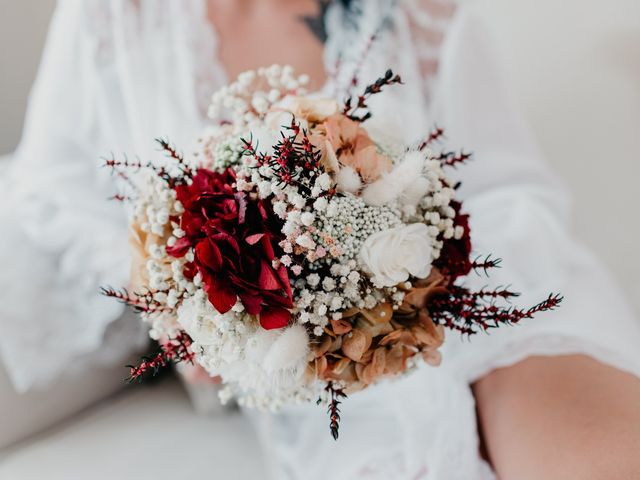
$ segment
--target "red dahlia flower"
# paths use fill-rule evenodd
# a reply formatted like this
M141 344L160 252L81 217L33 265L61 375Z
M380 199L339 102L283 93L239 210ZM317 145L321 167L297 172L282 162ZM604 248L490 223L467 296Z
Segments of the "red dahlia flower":
M193 179L192 184L177 186L176 193L185 210L180 219L180 226L187 234L166 251L174 257L183 257L191 246L195 249L195 267L202 277L205 290L211 303L221 313L226 313L234 306L239 298L248 314L259 316L261 325L266 329L284 328L289 322L293 305L288 273L285 267L274 268L272 264L280 241L282 223L273 212L269 203L234 190L235 175L231 168L222 173L199 169Z

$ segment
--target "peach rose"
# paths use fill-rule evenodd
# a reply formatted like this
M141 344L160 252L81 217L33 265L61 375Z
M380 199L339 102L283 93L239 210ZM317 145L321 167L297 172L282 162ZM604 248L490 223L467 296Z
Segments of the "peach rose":
M309 139L321 152L321 164L327 172L337 174L342 166L352 167L360 176L365 183L373 182L392 169L393 163L389 157L379 153L376 145L365 129L361 127L360 123L352 120L340 113L340 106L336 101L329 99L318 99L303 97L288 97L268 115L268 126L276 131L281 125L289 124L291 118L287 116L293 114L304 129L310 128Z
M339 114L335 114L328 117L323 123L321 128L324 132L327 142L324 147L328 149L326 156L331 160L334 155L340 165L352 167L362 178L365 183L370 183L378 179L381 175L390 171L393 167L392 160L388 157L379 153L375 144L367 132L359 123Z

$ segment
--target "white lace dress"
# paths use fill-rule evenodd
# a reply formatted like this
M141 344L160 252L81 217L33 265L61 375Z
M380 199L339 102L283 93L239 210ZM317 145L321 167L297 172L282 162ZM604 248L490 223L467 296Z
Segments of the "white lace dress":
M476 480L494 477L479 455L474 403L469 384L494 368L509 365L531 355L582 353L640 376L640 325L621 299L610 277L588 251L568 235L569 209L564 187L549 171L521 121L510 106L479 21L462 6L456 9L444 0L356 0L357 14L347 15L338 2L327 14L326 69L333 74L322 93L340 95L356 69L363 84L374 79L391 66L407 84L375 99L373 124L396 138L415 142L436 123L447 128L449 145L474 150L475 161L459 171L460 193L471 216L475 251L503 257L503 268L493 274L491 284L509 284L526 293L519 300L525 305L539 301L551 291L562 292L567 300L560 310L521 325L463 341L452 334L445 345L443 367L436 369L423 368L400 380L386 383L353 396L345 405L340 442L330 439L323 410L314 406L291 409L278 417L254 415L277 478ZM114 182L101 166L100 156L113 153L154 158L154 137L167 136L186 149L206 123L207 96L226 81L225 71L216 60L216 35L207 21L206 0L60 0L50 33L41 70L32 95L22 142L2 183L0 254L3 268L0 278L0 352L17 387L23 390L52 380L62 371L116 358L135 344L137 323L118 321L122 307L98 296L99 285L126 285L129 267L125 215L120 204L105 201L114 193ZM376 31L378 40L369 46L368 38ZM469 280L484 285L485 277Z

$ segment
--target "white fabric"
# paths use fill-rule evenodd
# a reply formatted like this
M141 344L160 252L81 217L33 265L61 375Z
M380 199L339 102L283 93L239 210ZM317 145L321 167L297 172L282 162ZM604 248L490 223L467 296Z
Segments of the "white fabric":
M2 412L2 428L0 428L0 452L16 444L24 444L35 435L69 418L123 389L123 369L121 364L106 368L94 367L88 372L84 372L80 375L64 376L57 378L54 384L44 391L35 390L20 394L15 391L3 365L0 365L0 412ZM21 478L19 475L5 478ZM0 478L4 478L0 472Z
M189 401L179 383L166 381L159 385L140 385L112 398L108 402L78 416L71 422L66 422L32 440L28 444L0 452L0 480L179 480L203 478L210 480L264 480L264 463L254 431L249 422L237 411L228 412L224 415L206 416L197 415L190 407Z
M2 329L0 349L17 389L23 391L33 385L53 381L62 371L86 368L98 358L87 359L87 355L113 362L134 345L135 332L141 330L132 322L121 322L109 347L101 349L107 326L122 314L124 307L99 296L98 286L102 284L126 285L127 257L126 225L120 208L106 201L113 186L106 172L99 169L101 154L130 144L126 118L122 114L122 103L116 100L117 91L104 73L96 68L95 42L82 12L82 2L62 2L55 18L27 116L24 135L3 185L3 204L0 210L0 221L5 227L0 238L2 273L0 277L0 318Z
M472 215L473 236L477 253L491 253L504 258L503 268L477 284L509 284L526 293L518 302L527 305L543 299L550 290L563 292L567 299L562 309L521 325L463 341L450 334L444 349L445 361L440 369L424 368L397 382L389 382L355 396L344 405L342 437L336 445L329 437L324 412L314 406L297 408L277 417L256 416L279 478L361 478L484 479L493 477L478 455L474 403L468 384L497 366L508 365L532 354L586 353L616 367L640 374L636 345L640 339L640 328L608 276L590 254L568 236L569 206L563 187L550 172L506 98L480 25L461 8L452 20L447 2L434 0L360 1L361 15L347 19L337 4L328 15L327 71L340 62L340 69L325 90L339 93L358 67L361 84L372 81L390 66L403 76L406 86L390 88L385 95L374 98L371 127L406 141L416 141L436 123L446 127L451 145L475 150L475 161L459 171L466 208ZM24 138L7 185L11 200L0 207L1 220L17 227L0 238L3 265L10 267L0 286L0 348L15 381L22 389L42 382L75 363L78 355L97 350L106 327L119 316L120 308L96 296L100 283L126 284L127 271L124 216L118 206L105 202L115 187L91 159L112 151L151 157L153 136L166 135L185 149L204 124L205 91L213 91L225 81L224 69L215 61L216 37L206 20L206 1L173 2L169 0L61 0L39 79L32 100ZM378 40L366 54L368 34L378 31Z

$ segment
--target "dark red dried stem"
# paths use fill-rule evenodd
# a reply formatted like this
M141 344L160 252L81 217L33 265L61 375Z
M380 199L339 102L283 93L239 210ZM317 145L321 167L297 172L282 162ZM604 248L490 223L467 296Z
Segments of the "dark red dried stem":
M160 351L152 357L143 357L141 362L138 366L130 365L126 366L130 369L129 375L126 380L129 382L140 381L148 374L155 376L161 369L172 363L193 363L195 355L191 350L192 339L184 332L180 332L176 337L160 344Z
M354 121L363 122L369 119L372 115L367 102L370 97L381 92L384 87L396 84L402 84L402 80L400 76L394 74L392 70L387 70L384 76L379 78L373 83L367 86L362 94L356 97L350 96L345 102L343 109L344 115Z
M241 138L243 145L243 154L250 157L254 158L259 166L264 165L268 161L270 157L263 153L259 153L257 150L258 146L254 145L253 139L251 136L248 140Z
M143 294L139 293L131 293L126 289L117 290L110 287L103 287L101 290L101 294L119 301L134 308L134 310L140 313L158 313L170 311L167 307L154 300L152 292L147 292Z
M151 162L144 163L139 160L132 161L126 158L119 160L111 158L105 160L104 166L110 168L114 174L127 179L126 171L138 171L142 169L148 169L152 171L160 178L167 183L170 188L174 188L178 185L184 184L189 177L183 174L176 177L172 175L166 167L155 165Z
M133 201L133 198L129 196L122 194L116 194L108 198L109 201L126 202Z
M483 271L484 274L487 275L489 270L495 268L500 268L502 260L499 258L493 258L489 255L483 259L477 258L472 262L471 267L477 274L479 271Z
M439 141L444 137L444 129L436 126L420 144L418 148L421 151Z
M342 388L336 388L332 382L329 382L324 390L330 394L329 404L327 412L330 417L330 428L331 434L335 441L339 439L339 429L341 417L340 416L340 408L341 400L347 398Z
M174 146L169 143L166 139L159 138L155 140L160 146L167 156L169 158L177 162L180 168L183 175L188 178L193 178L194 172L190 165L188 165L184 158L184 156L178 153Z
M180 333L176 338L161 344L161 351L151 357L144 357L142 362L137 366L129 365L130 373L127 381L131 382L136 381L141 381L143 377L149 374L154 376L163 368L172 363L179 363L184 362L193 363L195 355L190 349L191 340L185 333Z
M259 167L267 164L274 173L276 178L280 184L293 185L300 189L304 194L309 194L315 180L321 173L320 163L321 153L310 141L307 131L301 128L294 118L291 124L283 127L280 141L273 148L273 156L258 152L252 138L248 140L242 139L244 146L244 154L255 159ZM287 136L286 132L291 132Z
M519 321L523 319L532 318L535 314L547 311L553 310L559 306L563 302L563 297L558 294L550 294L547 299L532 307L527 310L523 311L518 309L512 309L510 314L513 319L513 323L517 323Z
M520 294L512 291L507 288L485 289L477 291L470 291L464 287L456 286L452 286L452 293L455 295L464 295L472 298L485 300L490 299L499 299L508 300L520 296Z
M433 300L429 307L430 312L434 321L447 327L470 335L476 333L480 330L486 330L504 325L516 324L525 319L531 318L538 313L555 309L562 301L562 297L558 295L551 295L544 301L526 310L508 306L504 307L495 304L498 299L507 300L517 296L518 294L505 289L473 291L461 286L455 286L450 289L449 295L444 295Z
M122 170L139 170L143 168L147 168L150 164L144 164L139 160L132 161L125 157L121 160L116 160L114 157L107 159L106 158L104 166L110 168L119 176L126 175Z
M455 168L459 165L464 164L469 161L472 157L472 153L466 153L462 151L458 152L443 152L435 158L440 162L443 167L451 167Z

